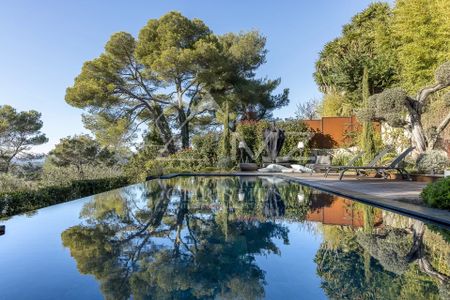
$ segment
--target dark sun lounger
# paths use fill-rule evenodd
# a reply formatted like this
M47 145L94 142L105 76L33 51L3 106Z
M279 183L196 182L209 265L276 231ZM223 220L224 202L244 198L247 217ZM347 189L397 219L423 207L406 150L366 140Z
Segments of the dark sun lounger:
M338 172L340 172L346 169L353 169L357 172L358 176L361 172L353 167L353 165L356 161L356 160L360 158L364 152L360 152L359 156L355 157L345 166L330 166L327 170L325 174L326 178L331 170L335 170ZM379 152L367 165L369 167L374 167L382 157L384 157L391 149L391 147L386 147L384 150Z
M405 179L411 180L409 173L402 167L399 166L401 162L405 159L407 155L415 149L415 147L409 147L395 158L389 165L383 166L373 166L367 165L369 166L353 167L345 167L341 168L340 177L339 175L339 180L342 180L345 172L349 170L354 170L358 172L361 170L374 170L378 172L376 173L381 173L386 179L388 174L384 173L389 170L395 170L402 175L403 178Z
M352 167L356 162L359 158L361 158L364 153L363 151L360 151L348 162L346 166L331 166L327 167L325 175L325 178L329 175L330 171L334 170L338 172L340 172L343 168Z

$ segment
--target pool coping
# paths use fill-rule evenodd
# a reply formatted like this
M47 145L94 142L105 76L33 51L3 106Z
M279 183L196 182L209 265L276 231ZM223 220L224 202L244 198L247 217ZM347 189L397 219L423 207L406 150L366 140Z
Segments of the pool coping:
M326 186L317 182L310 180L304 180L290 176L283 175L282 173L269 173L239 172L228 172L226 173L174 173L158 176L151 176L147 177L147 180L159 179L169 179L179 177L195 176L204 177L212 177L216 176L223 177L247 176L252 177L277 177L287 181L296 183L311 187L327 193L346 198L360 202L365 203L404 215L443 226L450 230L450 212L447 211L399 201L385 199L374 195Z

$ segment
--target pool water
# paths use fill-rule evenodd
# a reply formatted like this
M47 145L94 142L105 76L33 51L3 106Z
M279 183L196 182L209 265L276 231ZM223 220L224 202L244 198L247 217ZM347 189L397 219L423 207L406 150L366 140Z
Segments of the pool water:
M179 177L171 179L155 180L42 209L32 213L0 221L6 228L5 234L0 237L0 299L285 299L450 299L450 232L444 228L315 190L295 183L290 183L274 177Z

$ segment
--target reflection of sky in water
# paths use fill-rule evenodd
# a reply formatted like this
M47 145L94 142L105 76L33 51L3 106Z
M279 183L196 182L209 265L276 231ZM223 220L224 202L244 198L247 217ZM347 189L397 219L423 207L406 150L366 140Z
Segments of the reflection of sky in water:
M83 199L53 206L42 209L35 215L29 218L24 216L17 216L3 223L6 227L6 234L0 237L0 299L85 299L94 298L101 299L101 293L98 288L98 284L94 277L89 275L82 275L78 272L75 261L71 258L69 249L63 247L61 240L61 232L79 222L79 213L84 203L88 202L92 198Z
M246 253L251 232L261 224L271 222L281 228L287 228L289 244L278 237L268 235L276 249L275 253L262 249L250 255L255 258L254 263L264 274L264 291L266 299L325 299L326 295L321 286L323 279L317 273L316 255L324 244L323 227L351 229L357 234L367 229L361 213L356 213L353 202L341 198L337 199L306 188L273 181L233 180L216 194L209 194L211 187L207 184L202 191L199 183L193 177L161 182L172 183L170 201L158 230L170 228L170 217L174 220L180 210L181 189L177 182L187 184L187 198L203 195L197 202L190 204L189 218L202 220L199 224L215 224L220 228L227 226L223 216L229 216L229 237L238 241L236 250ZM6 234L0 237L0 299L103 299L99 281L92 275L82 275L77 268L77 257L71 257L71 250L63 246L61 234L74 226L94 227L104 219L91 218L102 207L121 209L114 205L113 199L125 199L126 206L135 217L139 211L150 211L148 197L159 198L161 194L152 194L149 185L140 184L110 192L95 197L90 197L42 209L32 216L17 216L0 223L6 225ZM387 218L378 208L374 224L378 233L385 225L401 227L409 226L414 220L389 213ZM178 236L173 228L167 235L150 237L150 241L158 247L152 249L171 249ZM116 233L116 238L126 238L130 234L125 230L138 230L140 225L129 220L119 229L126 232ZM181 237L188 247L193 245L186 223L182 223ZM212 235L203 241L210 246L216 243L224 243L219 236ZM309 205L309 211L298 220L302 205ZM372 269L384 272L381 266L372 258ZM132 245L136 245L145 240L145 235L134 239ZM229 200L227 209L223 202L225 198ZM248 224L245 228L240 227L235 224ZM194 231L195 237L202 236L199 232ZM182 255L190 254L185 249ZM118 223L124 221L116 217ZM217 257L218 262L223 257Z
M266 273L267 288L266 289L266 297L269 299L327 299L320 287L321 282L319 276L315 275L316 271L316 265L312 259L317 251L322 240L319 236L314 236L304 226L293 223L284 223L289 229L289 245L284 245L282 241L278 240L276 244L280 249L281 255L261 256L257 257L257 263Z

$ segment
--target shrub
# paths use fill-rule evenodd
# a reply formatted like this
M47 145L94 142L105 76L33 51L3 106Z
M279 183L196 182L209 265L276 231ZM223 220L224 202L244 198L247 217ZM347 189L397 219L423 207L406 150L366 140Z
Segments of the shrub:
M48 186L69 185L72 181L81 180L90 180L121 177L123 173L121 166L107 166L102 164L96 165L85 165L83 168L83 173L81 177L75 166L68 166L64 167L60 166L56 166L53 164L46 162L43 168L42 179L41 177L40 185L44 186Z
M143 181L147 175L145 170L146 164L150 161L154 160L157 156L159 152L160 146L151 144L144 147L132 156L128 162L124 167L124 171L125 175L131 178L136 181Z
M129 183L129 179L125 177L116 177L118 178L113 178L89 180L82 180L74 181L67 185L61 186L49 186L34 190L20 191L5 193L0 193L0 217L9 216L33 210L51 205L60 203L95 194L106 191L126 185Z
M427 204L432 207L450 210L450 177L445 177L447 178L440 179L435 182L431 183L424 188L421 194L423 201Z
M11 174L0 174L0 193L13 192L13 191L24 190L30 190L36 188L37 185L36 182L26 180L22 178L20 178Z
M244 140L253 153L256 154L264 147L264 130L270 126L269 121L242 121L237 125L236 131ZM303 141L306 142L305 135L309 132L309 128L301 120L285 120L283 121L277 121L276 126L285 131L285 140L280 156L283 156L289 153L292 149L296 148L299 141ZM299 156L298 151L294 155Z
M217 166L218 160L219 135L214 132L210 132L203 135L197 135L192 138L192 142L194 151L194 157L201 159L201 164L200 168L214 167Z
M436 150L431 150L421 155L416 162L416 166L419 172L424 173L443 173L445 169L449 165L449 161L446 155L440 151Z

